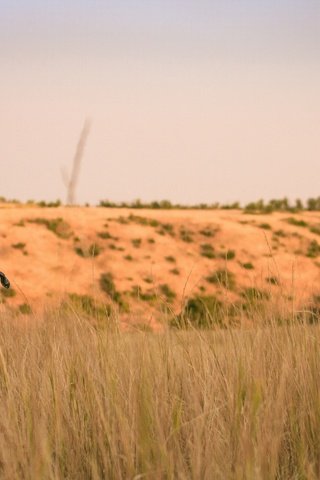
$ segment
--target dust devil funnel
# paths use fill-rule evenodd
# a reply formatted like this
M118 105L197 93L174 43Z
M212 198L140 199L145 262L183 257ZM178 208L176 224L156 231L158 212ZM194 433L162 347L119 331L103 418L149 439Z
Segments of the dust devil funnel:
M2 286L8 289L10 286L10 282L3 272L0 272L0 279Z

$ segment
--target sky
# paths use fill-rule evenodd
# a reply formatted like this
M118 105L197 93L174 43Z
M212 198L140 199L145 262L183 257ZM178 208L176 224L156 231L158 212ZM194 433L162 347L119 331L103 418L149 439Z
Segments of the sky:
M130 201L139 198L146 201L165 199L186 204L239 201L243 203L261 198L306 198L320 195L320 2L315 0L148 0L0 0L0 159L1 165L0 196L25 200L66 200L62 171L70 172L77 141L85 119L90 117L92 126L83 157L76 197L78 202L95 204L101 200Z

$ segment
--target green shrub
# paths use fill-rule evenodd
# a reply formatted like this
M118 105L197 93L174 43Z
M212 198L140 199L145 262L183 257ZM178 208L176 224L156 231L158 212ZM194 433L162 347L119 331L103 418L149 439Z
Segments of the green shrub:
M204 229L199 231L200 234L207 237L213 237L215 235L216 231L211 229L208 227Z
M23 250L25 248L26 244L22 242L19 242L15 244L10 245L13 246L11 247L16 249Z
M320 226L311 226L313 227L309 227L311 228L309 229L311 233L313 233L317 235L320 235Z
M72 234L72 232L69 224L66 222L60 217L58 218L52 219L38 218L32 219L28 219L28 222L40 225L42 225L46 226L48 230L52 232L60 238L64 239L68 239Z
M156 295L154 291L143 292L140 286L138 285L133 285L132 288L131 295L140 300L148 302L151 302L157 299Z
M241 266L241 267L245 269L250 270L254 269L254 267L252 263L250 262L244 262L246 263L242 263Z
M19 222L13 224L13 226L24 227L25 227L25 224L24 220L21 219Z
M112 274L110 273L104 273L102 274L101 274L99 282L101 290L105 293L106 293L109 298L119 305L120 308L124 311L128 311L128 306L125 301L124 301L120 292L118 292L115 286Z
M211 244L206 243L201 245L200 246L200 255L207 258L212 259L216 257L214 249Z
M18 307L19 312L24 315L27 315L32 313L32 310L30 305L26 303L22 303L24 304L20 304Z
M180 270L178 268L174 268L170 270L170 274L171 273L175 275L179 275L180 274Z
M299 220L293 217L290 217L285 220L288 224L300 227L306 227L309 225L303 220Z
M320 253L320 246L316 240L312 240L309 245L308 248L307 253L307 257L312 258L316 258Z
M274 235L278 237L287 237L287 235L281 228L280 230L274 231L273 234Z
M236 254L234 250L228 250L225 252L221 252L219 255L219 257L224 259L226 260L230 260L234 259Z
M124 259L128 261L133 261L133 257L131 255L127 255L123 257L125 258Z
M75 247L74 250L80 257L87 258L92 257L96 257L100 254L102 250L100 246L96 244L92 244L87 248L86 248L78 246Z
M224 317L225 319L223 304L213 296L206 296L196 295L196 296L189 298L180 314L173 318L170 323L171 327L178 328L186 328L191 327L203 329L211 328L214 326L224 326Z
M11 298L16 296L16 291L11 287L7 289L1 288L1 296L3 299L7 298Z
M101 315L103 316L108 314L109 316L111 313L111 309L109 305L104 306L98 305L91 296L87 295L82 295L74 293L70 293L69 296L70 301L74 304L76 308L81 309L82 312L90 316Z
M173 301L176 297L176 293L171 289L169 285L165 284L163 284L159 286L161 294L165 296L167 301L169 302Z
M265 300L269 299L270 296L268 292L262 291L254 287L251 287L247 288L241 293L242 297L246 298L249 302L254 301L261 300Z
M106 239L113 239L112 235L108 232L106 231L102 231L104 232L98 232L97 235L99 238Z
M175 263L176 261L175 257L174 257L170 255L168 256L166 256L165 259L167 261L170 263Z
M137 239L133 239L131 240L132 244L135 248L139 248L141 245L141 239L139 238L135 238Z
M258 225L259 228L267 230L271 230L271 228L270 224L266 223L262 223Z
M268 276L270 277L266 277L266 282L273 285L279 285L279 281L278 277L274 276Z
M218 269L206 278L206 280L210 283L211 283L222 286L222 287L230 289L234 289L236 284L235 275L231 272L225 269Z
M192 238L193 232L183 227L181 227L179 232L181 240L187 243L192 243L193 241L193 236Z

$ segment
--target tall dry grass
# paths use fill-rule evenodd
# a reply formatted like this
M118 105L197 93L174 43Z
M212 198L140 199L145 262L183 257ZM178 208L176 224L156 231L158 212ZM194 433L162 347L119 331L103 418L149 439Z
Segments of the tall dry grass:
M212 331L166 331L160 334L141 332L129 333L96 329L76 314L54 315L25 325L2 316L0 329L0 479L7 479L240 479L320 479L320 327L308 325L257 327L251 330L231 329Z

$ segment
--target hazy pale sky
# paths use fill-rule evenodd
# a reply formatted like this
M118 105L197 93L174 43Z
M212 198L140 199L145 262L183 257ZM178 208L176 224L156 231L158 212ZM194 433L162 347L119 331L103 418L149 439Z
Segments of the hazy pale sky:
M77 201L94 203L106 198L117 201L140 198L146 201L165 198L183 203L242 201L284 196L305 198L320 195L320 0L54 0L0 0L0 156L1 166L0 195L10 198L45 200L66 199L60 168L70 168L78 137L85 118L89 115L93 124L84 157L77 193Z

